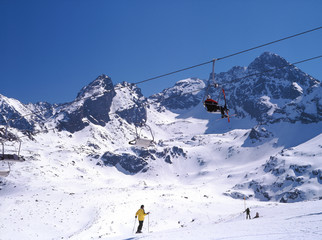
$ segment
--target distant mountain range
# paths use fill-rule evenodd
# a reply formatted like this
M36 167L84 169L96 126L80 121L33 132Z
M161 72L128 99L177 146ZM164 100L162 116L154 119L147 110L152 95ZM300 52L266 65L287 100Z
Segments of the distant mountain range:
M211 80L204 80L193 78L178 81L175 85L149 97L145 97L136 85L125 82L114 85L110 77L103 74L86 86L81 89L74 101L62 104L51 104L44 102L33 104L23 104L17 100L0 95L0 124L3 130L9 122L10 130L14 129L22 134L29 134L29 138L37 142L37 133L54 129L58 131L66 131L71 134L83 132L88 135L88 156L98 160L98 164L115 167L126 174L133 174L152 171L153 167L148 163L147 159L154 160L161 159L164 164L171 164L178 159L187 159L195 157L183 146L167 145L162 141L158 141L156 149L143 150L136 148L128 149L129 133L134 134L134 128L146 123L150 124L154 119L161 122L153 124L159 134L169 135L173 142L182 141L189 145L194 144L197 138L179 140L178 136L189 135L189 131L197 131L187 127L183 132L179 128L173 129L170 125L179 123L167 123L167 115L175 115L178 122L183 121L189 122L189 118L196 119L209 120L207 128L202 134L217 134L243 128L249 129L242 147L246 148L259 146L278 138L278 146L292 147L306 142L320 134L322 129L316 130L321 126L322 114L322 89L320 81L305 73L279 56L273 53L265 52L246 67L237 66L226 72L222 72L215 75L215 82L219 85L217 89ZM315 197L320 194L320 190L313 194L297 189L304 184L310 184L309 179L316 178L321 185L321 168L311 165L301 166L298 160L292 165L292 159L286 164L282 157L282 153L278 153L269 159L260 169L263 174L270 174L279 181L269 183L253 179L245 178L243 182L236 183L226 194L233 197L243 197L242 190L251 189L254 193L247 196L263 200L298 201ZM225 89L228 107L235 120L230 125L218 117L214 124L214 115L206 112L203 108L202 102L206 94L211 96L221 104L225 104L221 89ZM297 132L299 125L307 131L301 133ZM285 127L289 129L287 135L282 131ZM229 151L236 150L237 146L231 146ZM0 131L0 137L4 137L4 131ZM298 179L302 172L306 177ZM292 178L290 170L297 176ZM201 167L203 161L199 159Z
M73 102L69 103L52 105L45 102L24 105L17 100L0 95L0 105L1 109L0 124L7 125L7 119L12 119L10 126L23 130L35 130L36 126L55 118L57 128L73 132L81 130L88 125L88 121L95 124L104 126L110 119L109 115L113 101L123 102L123 106L115 112L130 123L142 122L146 117L145 108L146 104L156 103L170 110L187 109L197 106L205 97L208 81L194 78L178 81L174 86L148 98L144 97L139 88L132 84L124 82L114 86L110 77L103 74L88 85L82 88ZM234 67L229 71L216 74L215 80L220 86L216 89L212 83L208 89L208 94L223 104L222 87L227 93L227 100L230 111L242 118L248 116L261 123L288 122L316 123L322 120L322 90L320 81L303 72L297 67L289 63L281 57L273 53L265 52L246 67ZM123 91L129 89L129 95L123 95L121 99L115 99L116 91ZM37 114L29 114L33 112Z

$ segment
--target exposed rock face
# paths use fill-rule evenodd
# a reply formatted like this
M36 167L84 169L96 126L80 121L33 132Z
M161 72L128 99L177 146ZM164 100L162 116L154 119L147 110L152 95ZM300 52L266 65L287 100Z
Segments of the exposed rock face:
M157 151L154 149L150 149L152 150L133 148L134 154L126 153L119 154L115 154L110 152L106 152L102 155L101 159L105 165L111 166L115 166L119 171L129 174L135 174L139 172L144 172L148 170L148 161L150 160L163 159L166 163L171 164L177 159L181 158L185 159L187 156L183 149L175 146L170 148L168 147L161 151Z
M322 184L322 169L315 169L311 164L293 164L283 159L283 151L277 156L271 156L269 160L262 166L263 174L263 179L254 180L249 181L242 184L238 184L233 187L233 192L228 191L224 194L236 198L242 199L246 196L240 192L245 189L249 189L253 190L254 194L248 195L247 198L254 197L262 201L266 201L273 200L288 203L303 201L309 197L318 199L322 196L307 196L310 194L314 194L312 190L308 190L312 183L318 184ZM305 155L304 153L296 153L298 154ZM264 180L265 179L271 179L270 181Z
M271 139L273 137L273 133L272 133L265 128L264 127L256 126L252 128L248 135L248 137L245 141L245 146L246 144L250 145L255 146L258 144L261 144L266 141Z
M113 98L116 95L112 81L109 77L105 75L101 75L95 80L87 86L82 89L78 94L76 99L72 103L68 104L61 110L56 118L59 120L58 129L64 129L72 133L81 130L85 127L89 125L89 122L98 125L104 126L110 120L109 113Z
M137 157L137 156L125 153L118 155L120 154L114 154L110 152L106 152L101 158L105 165L110 166L114 166L122 172L126 174L133 174L137 173L141 171L146 171L148 163L141 157Z

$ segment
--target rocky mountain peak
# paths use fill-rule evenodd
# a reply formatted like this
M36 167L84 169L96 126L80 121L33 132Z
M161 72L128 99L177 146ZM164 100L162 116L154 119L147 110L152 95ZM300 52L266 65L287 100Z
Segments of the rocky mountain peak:
M264 52L246 67L234 67L229 71L216 74L216 81L225 89L227 102L231 111L243 117L250 116L260 122L277 122L281 121L296 122L298 121L308 123L313 122L317 122L321 120L321 98L319 94L321 87L321 82L302 71L296 66L286 61L285 59L274 53ZM209 93L212 97L219 93L217 88L209 88Z
M251 70L255 70L259 72L265 71L276 68L281 68L279 67L285 66L289 64L285 59L278 55L274 53L269 52L265 52L258 57L251 63L249 64L248 69Z
M93 96L106 93L106 92L113 91L113 84L112 79L108 76L104 74L101 75L96 78L96 79L86 86L81 89L77 96L77 99L86 97Z
M60 120L58 126L59 129L64 129L68 131L73 132L79 131L86 127L90 122L94 124L104 126L110 120L109 113L112 102L115 95L116 95L113 83L110 77L104 74L102 74L93 81L88 85L82 88L80 92L78 93L77 98L64 109L60 113L63 117L59 116Z

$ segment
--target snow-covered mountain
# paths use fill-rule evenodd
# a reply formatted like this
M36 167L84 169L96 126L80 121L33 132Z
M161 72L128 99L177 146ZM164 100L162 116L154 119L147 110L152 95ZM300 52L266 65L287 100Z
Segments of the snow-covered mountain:
M321 82L305 73L295 66L291 64L281 57L275 54L266 52L257 58L246 68L236 67L225 73L221 73L217 75L217 81L221 84L225 86L225 90L229 93L229 107L242 116L249 115L254 118L259 122L267 122L271 123L285 121L295 123L293 122L311 123L321 121L322 117ZM263 72L263 74L257 74Z
M9 136L19 136L22 141L22 153L27 161L10 166L11 172L7 178L0 178L0 194L3 199L0 205L0 211L4 212L6 217L0 228L7 231L2 239L98 239L120 234L125 229L133 228L132 220L123 209L134 209L144 201L154 207L156 215L161 216L159 220L150 221L152 226L159 231L180 228L194 229L198 226L206 226L208 230L211 225L238 220L241 215L237 209L241 210L245 204L268 214L268 209L274 201L277 213L282 205L276 204L322 200L322 164L320 160L322 155L322 130L321 82L306 74L276 54L265 52L246 67L235 67L227 72L216 74L216 82L225 90L231 117L231 123L217 115L206 112L201 101L209 94L223 105L221 88L208 87L208 81L195 78L180 80L175 85L146 99L136 85L125 82L114 85L110 77L103 74L80 90L73 102L61 104L38 103L25 105L17 100L0 95L0 137L4 139L4 131L10 118ZM155 146L147 149L129 145L129 141L134 140L137 134L148 139L154 138ZM5 142L5 151L17 151L13 142ZM42 230L38 233L32 223L35 217ZM24 229L15 226L19 218ZM5 164L1 164L2 170L9 167ZM223 206L221 211L216 204Z
M74 102L58 105L51 105L47 103L41 103L25 105L14 99L9 99L0 95L2 116L0 121L4 126L7 118L22 119L12 122L13 126L20 129L24 128L33 129L34 123L44 118L48 119L54 117L58 122L58 129L65 129L71 132L78 131L88 125L87 121L97 124L103 125L110 120L109 112L113 102L122 106L118 113L122 118L128 117L128 123L139 122L146 118L144 108L154 103L171 110L195 108L204 99L206 92L223 104L223 99L221 87L226 90L229 109L234 113L243 118L250 117L261 123L290 122L315 123L321 121L322 115L321 82L305 73L276 54L265 52L246 67L234 67L229 71L216 74L215 82L219 84L220 88L215 88L212 83L209 88L206 87L209 82L194 78L178 81L174 86L166 89L159 93L152 96L148 99L149 103L145 104L147 100L141 93L139 88L126 82L113 86L112 80L107 76L103 74L87 86L80 90ZM118 90L123 92L122 96L115 96ZM129 115L136 115L139 111L139 115L130 120ZM35 111L38 115L34 114L27 115ZM34 117L39 117L33 121Z
M196 106L202 101L203 97L201 93L203 93L206 85L204 81L200 79L194 78L189 78L191 79L186 79L178 81L173 87L165 89L160 93L154 95L150 97L151 100L169 109L188 109Z
M46 119L53 114L53 107L48 103L44 103L30 104L26 105L15 99L8 98L0 94L0 112L1 110L0 119L0 124L4 126L8 125L14 128L21 130L31 131L35 130L36 126L35 125L41 124Z
M180 81L173 87L151 97L169 109L185 109L196 106L204 97L206 93L212 96L215 100L224 101L221 88L225 89L230 110L242 117L250 116L251 118L255 118L257 122L271 123L283 121L294 123L298 121L304 123L320 122L322 118L321 82L314 78L303 72L297 67L291 64L281 57L273 53L265 52L246 67L241 67L237 66L226 72L222 72L215 75L215 83L219 84L219 88L215 88L211 80L210 82L211 86L207 89L204 82L198 79L188 79ZM209 78L212 79L212 73Z

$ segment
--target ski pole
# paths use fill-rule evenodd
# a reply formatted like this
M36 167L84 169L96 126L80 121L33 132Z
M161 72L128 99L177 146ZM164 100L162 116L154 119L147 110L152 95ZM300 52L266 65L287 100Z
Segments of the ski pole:
M133 234L134 234L136 222L136 217L134 223L133 232L132 230Z
M246 210L246 197L244 195L244 210Z

